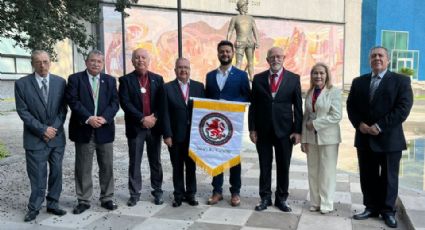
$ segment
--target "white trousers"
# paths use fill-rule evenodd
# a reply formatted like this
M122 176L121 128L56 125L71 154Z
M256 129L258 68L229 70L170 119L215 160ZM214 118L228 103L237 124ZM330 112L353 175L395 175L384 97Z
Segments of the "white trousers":
M324 145L308 144L307 164L308 166L308 174L310 197L311 206L318 207L323 211L332 211L333 207L334 195L336 187L336 169L338 154L338 150L339 144L328 145Z

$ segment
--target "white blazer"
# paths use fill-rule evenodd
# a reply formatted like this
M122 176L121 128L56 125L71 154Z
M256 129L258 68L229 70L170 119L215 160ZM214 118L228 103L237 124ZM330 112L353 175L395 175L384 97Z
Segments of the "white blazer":
M308 93L305 100L305 106L302 127L302 138L301 143L306 143L322 145L337 144L341 142L340 126L339 123L342 118L342 106L341 102L342 98L342 94L341 90L334 87L327 89L325 86L316 101L315 107L315 118L313 121L313 125L317 133L307 130L306 124L310 117L314 116L313 114L312 101L313 90ZM315 140L317 135L317 143Z

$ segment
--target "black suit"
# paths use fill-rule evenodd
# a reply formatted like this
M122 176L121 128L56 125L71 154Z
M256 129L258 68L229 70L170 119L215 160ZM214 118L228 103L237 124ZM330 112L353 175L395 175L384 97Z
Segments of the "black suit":
M129 188L131 197L139 198L142 184L141 179L141 173L140 169L144 145L145 141L147 145L147 153L149 162L151 179L151 185L153 189L152 193L154 196L162 194L162 185L163 175L160 155L161 145L160 134L161 136L161 128L159 124L160 120L158 120L152 129L148 129L142 126L142 120L144 116L143 111L142 95L137 73L135 71L119 78L119 90L120 104L125 113L124 117L125 119L126 135L128 139L129 153ZM159 114L160 98L160 93L164 83L162 76L151 72L147 72L150 86L150 111L158 118Z
M172 146L168 148L173 169L173 175L174 195L175 199L182 199L184 195L188 198L194 197L196 193L196 167L194 162L188 155L193 102L189 100L188 105L185 104L183 93L180 88L178 80L177 79L164 85L164 90L162 95L163 99L162 107L163 139L172 138ZM190 79L189 86L189 97L205 98L204 85L201 83ZM184 167L186 167L186 190L184 183Z
M360 179L364 202L367 209L384 213L395 213L395 203L398 192L398 181L399 163L401 156L401 151L406 149L406 143L403 131L402 124L408 116L413 103L413 95L409 78L399 74L387 71L381 81L374 95L373 100L369 102L369 92L371 80L371 74L366 74L356 78L353 81L347 101L347 110L349 119L356 130L355 139L355 146L357 150L359 161ZM368 134L362 134L358 129L361 122L371 126L377 124L381 130L377 136L373 136Z
M72 111L69 126L69 138L75 142L76 153L75 168L75 172L76 192L79 203L84 203L89 204L93 190L92 177L92 168L94 151L96 150L96 157L99 167L99 179L101 191L100 198L101 202L106 202L112 199L114 192L113 161L113 144L115 133L115 129L114 118L119 108L119 102L116 83L116 79L109 75L100 73L97 85L98 92L98 96L93 96L97 89L93 90L90 83L91 79L86 70L69 76L66 91L66 98L69 106ZM107 121L100 128L94 128L87 123L90 116L101 116ZM97 104L97 109L94 108Z
M302 103L300 81L300 76L284 69L283 78L274 99L271 93L269 81L270 72L268 70L254 76L252 85L251 104L249 110L249 131L257 131L257 141L256 145L259 156L260 170L260 195L262 199L270 199L272 194L271 187L271 175L273 155L273 146L275 149L277 173L276 201L284 201L288 198L289 175L289 169L292 152L292 144L290 138L290 134L295 133L301 134L302 124Z

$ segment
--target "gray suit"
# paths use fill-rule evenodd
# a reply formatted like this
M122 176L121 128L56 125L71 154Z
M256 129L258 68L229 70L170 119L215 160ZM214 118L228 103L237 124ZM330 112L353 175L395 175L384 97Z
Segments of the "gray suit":
M28 206L28 210L38 211L43 203L46 188L47 168L47 163L49 163L49 170L47 202L47 208L58 208L58 202L62 187L62 162L65 145L65 138L63 124L65 120L67 111L66 105L64 101L64 95L66 83L64 79L56 75L50 74L48 86L48 100L45 104L42 93L34 73L22 78L15 82L15 90L16 108L18 113L24 124L24 131L23 138L26 155L26 161L27 171L31 185L31 194ZM44 141L43 136L48 126L53 127L57 129L56 137L47 142Z

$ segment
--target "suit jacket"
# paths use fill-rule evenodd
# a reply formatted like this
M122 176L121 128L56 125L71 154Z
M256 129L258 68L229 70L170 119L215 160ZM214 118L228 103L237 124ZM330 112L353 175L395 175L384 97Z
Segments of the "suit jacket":
M400 151L406 149L406 143L403 131L402 124L407 118L413 104L413 96L410 78L393 72L387 71L375 92L373 100L369 103L369 93L371 78L371 74L366 74L356 78L353 80L349 95L347 99L347 110L349 119L356 131L355 138L355 147L362 149L369 147L375 152L389 152ZM381 130L380 135L374 136L361 133L358 128L362 121L368 125L378 124Z
M69 124L69 139L78 143L88 143L94 131L95 142L99 144L114 142L115 132L114 118L119 108L119 102L115 77L101 73L99 83L98 103L97 114L94 114L95 104L92 94L92 89L89 81L89 77L86 70L69 76L66 91L66 100L72 112ZM96 129L86 123L89 117L94 115L104 117L107 123Z
M217 100L222 99L230 101L248 102L249 100L250 88L247 73L233 66L229 74L224 86L222 90L220 91L216 78L217 72L218 70L216 69L207 73L206 78L206 98L215 99Z
M162 97L163 101L161 104L162 109L163 137L165 138L172 137L173 142L182 142L190 138L188 137L190 134L189 129L191 122L193 105L193 101L190 99L187 106L185 102L177 79L164 84ZM194 80L190 80L189 87L189 97L205 98L204 84Z
M143 112L143 105L141 99L141 94L140 87L138 79L138 74L134 71L122 77L119 80L119 95L121 108L124 110L124 114L126 129L126 134L127 138L135 138L140 131L143 130L141 122L142 118L144 117ZM162 76L149 71L148 73L148 77L150 81L150 101L151 111L157 119L159 117L160 101L160 93L164 83ZM161 134L160 120L157 121L156 125L152 128L152 132L157 135Z
M46 105L34 73L21 78L15 82L15 96L17 112L24 124L24 135L23 133L24 147L27 150L40 150L46 147L64 147L66 142L63 125L66 118L67 109L64 96L66 81L62 78L56 75L50 74L48 98L48 102ZM57 129L56 137L46 143L43 138L45 132L48 126L51 126Z
M248 121L250 131L256 131L259 136L268 136L272 129L274 129L275 135L279 138L288 137L292 133L296 133L301 134L302 128L302 104L300 80L300 76L293 73L287 70L284 70L284 74L279 88L274 99L272 96L269 81L269 70L268 70L254 76L252 84L251 104L249 108Z
M334 87L328 89L324 87L316 101L315 107L315 111L313 114L312 97L314 90L309 91L305 100L305 109L303 118L302 133L302 138L301 143L308 143L322 145L337 144L341 142L340 126L339 124L342 118L341 90ZM314 130L310 131L306 129L306 124L312 116L316 118L313 121ZM317 142L315 141L317 136Z

